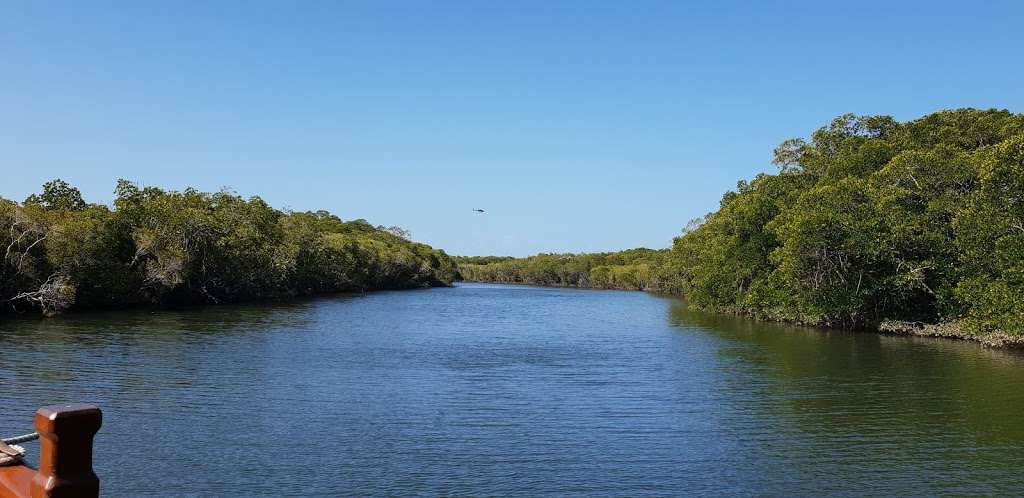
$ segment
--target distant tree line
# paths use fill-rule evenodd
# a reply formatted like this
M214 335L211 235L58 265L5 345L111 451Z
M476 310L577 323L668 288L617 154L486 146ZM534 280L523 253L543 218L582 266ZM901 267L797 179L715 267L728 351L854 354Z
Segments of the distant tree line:
M956 324L958 336L1000 335L1024 337L1024 115L998 110L963 109L938 112L910 122L898 122L887 116L841 116L813 134L810 141L795 139L784 142L774 153L779 174L761 174L724 195L718 210L690 223L667 254L607 265L591 263L613 255L542 255L481 266L461 265L466 279L623 288L641 288L684 293L692 306L715 311L742 313L765 318L844 327L892 328ZM607 284L608 267L645 265L653 276L636 285Z
M454 257L465 280L476 282L517 283L539 285L631 290L643 290L667 292L674 290L679 283L678 275L670 275L664 271L671 267L669 249L655 250L639 248L613 253L554 254L540 254L524 258L496 257Z
M459 265L486 265L516 259L511 256L453 256L453 257Z
M325 211L295 212L273 209L257 196L246 199L227 191L207 193L189 189L179 192L139 186L121 179L117 186L114 208L85 202L77 189L58 179L43 186L43 191L19 203L0 197L0 311L37 309L50 316L73 307L123 306L150 303L217 303L281 296L449 285L459 275L455 262L442 251L408 240L408 232L398 227L375 227L363 220L345 221Z

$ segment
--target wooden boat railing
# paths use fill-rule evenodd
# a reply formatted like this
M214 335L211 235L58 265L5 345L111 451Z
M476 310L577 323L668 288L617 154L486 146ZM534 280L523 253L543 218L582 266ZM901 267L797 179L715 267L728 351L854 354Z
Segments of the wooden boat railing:
M0 498L84 497L83 498L99 497L99 480L92 467L92 455L93 440L102 423L102 414L99 408L89 404L76 403L46 406L39 409L35 416L35 429L40 437L40 452L38 470L26 464L4 466L0 467Z

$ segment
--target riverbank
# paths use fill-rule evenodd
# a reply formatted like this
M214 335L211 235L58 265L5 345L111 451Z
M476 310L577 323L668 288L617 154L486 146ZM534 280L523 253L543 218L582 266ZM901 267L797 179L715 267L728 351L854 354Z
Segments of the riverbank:
M979 343L985 347L1001 349L1024 349L1024 336L1016 335L1000 331L979 332L974 330L966 324L964 320L934 323L888 319L875 323L852 326L847 323L832 324L813 316L792 316L780 311L769 311L746 308L740 309L732 308L692 306L696 310L707 313L742 316L760 322L777 322L808 326L824 330L837 328L841 329L890 335L900 335L954 339Z
M985 347L1009 349L1024 349L1024 337L997 332L983 333L973 333L961 322L950 322L935 324L929 324L917 322L886 321L879 325L878 332L902 335L909 335L927 337L939 337L959 339L981 343Z
M709 313L741 316L759 322L775 322L802 325L824 330L837 328L862 332L890 335L900 335L954 339L979 343L986 348L1009 349L1024 349L1024 337L998 331L990 332L975 332L962 321L931 323L916 321L904 321L887 319L875 324L864 324L860 326L851 326L847 324L832 324L815 317L786 315L779 312L768 312L761 310L744 309L740 310L694 306L694 310Z

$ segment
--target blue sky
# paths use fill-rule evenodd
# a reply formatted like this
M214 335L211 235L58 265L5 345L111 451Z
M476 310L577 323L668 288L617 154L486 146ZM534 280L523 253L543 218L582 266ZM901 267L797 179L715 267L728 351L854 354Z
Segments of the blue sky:
M966 107L1024 110L1024 2L849 2L517 1L513 2L385 1L140 1L0 2L0 196L20 201L58 176L80 189L88 202L112 203L118 177L171 190L230 188L245 197L258 195L275 207L300 211L325 209L342 217L410 229L414 239L459 255L613 251L636 247L666 248L689 220L715 210L723 192L761 172L773 172L772 151L783 139L807 136L840 114L891 115L904 122L943 109Z

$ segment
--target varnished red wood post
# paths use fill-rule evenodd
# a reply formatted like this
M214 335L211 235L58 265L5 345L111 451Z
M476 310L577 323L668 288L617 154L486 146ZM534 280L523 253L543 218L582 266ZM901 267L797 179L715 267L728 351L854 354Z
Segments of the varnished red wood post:
M102 424L102 414L99 408L88 404L74 403L70 404L45 406L38 410L35 417L35 428L40 436L40 455L39 468L31 483L30 494L33 498L49 497L53 498L68 497L99 497L99 480L92 467L92 453L93 439Z

